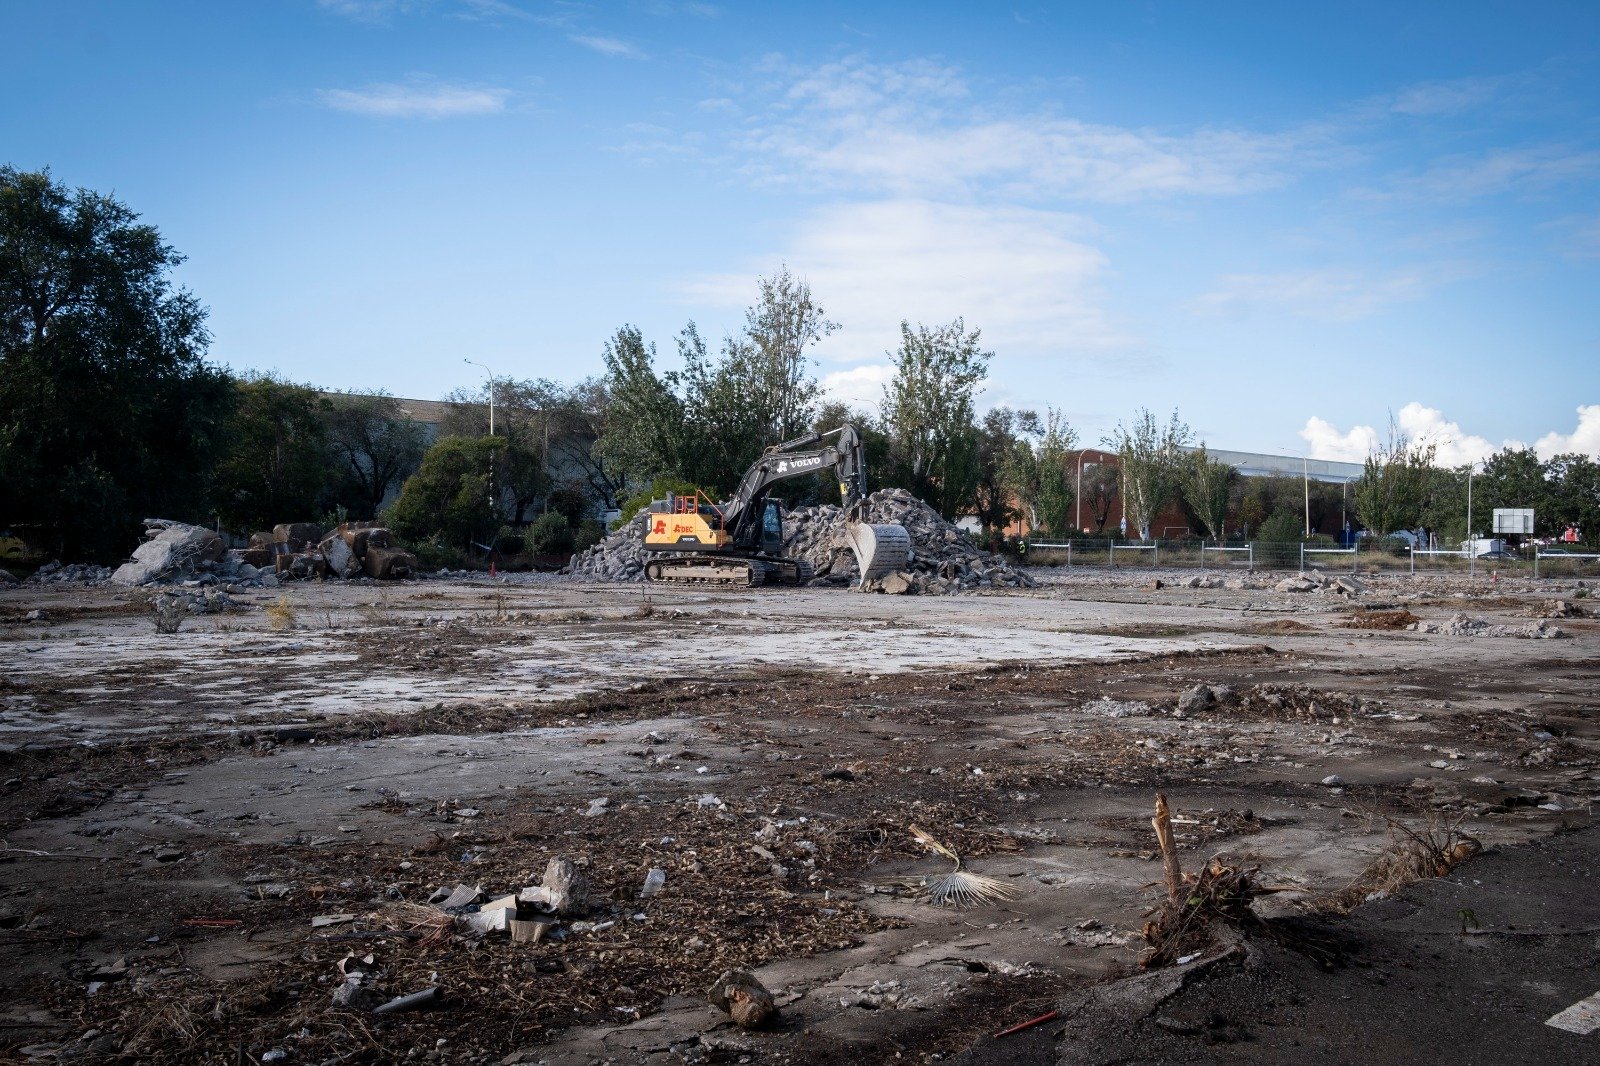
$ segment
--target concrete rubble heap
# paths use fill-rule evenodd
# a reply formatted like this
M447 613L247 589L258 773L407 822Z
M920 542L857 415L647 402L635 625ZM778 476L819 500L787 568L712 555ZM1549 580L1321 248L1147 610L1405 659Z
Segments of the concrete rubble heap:
M884 489L869 495L864 503L863 520L872 524L901 524L910 534L912 549L908 568L871 583L866 590L895 594L922 593L942 594L987 587L1036 587L1028 573L977 547L963 530L943 519L938 512L903 489ZM841 506L823 505L792 510L785 516L785 554L810 566L812 585L854 584L860 574L845 534L846 524ZM640 581L649 555L642 546L649 515L642 512L594 547L573 556L567 572L573 575L611 581Z
M134 551L132 559L109 576L112 581L127 585L181 585L198 587L220 583L245 586L274 587L282 581L318 577L397 579L413 576L418 569L415 557L395 547L389 530L366 523L345 523L328 532L314 523L288 523L252 535L249 548L228 550L216 531L165 519L146 519L146 541Z

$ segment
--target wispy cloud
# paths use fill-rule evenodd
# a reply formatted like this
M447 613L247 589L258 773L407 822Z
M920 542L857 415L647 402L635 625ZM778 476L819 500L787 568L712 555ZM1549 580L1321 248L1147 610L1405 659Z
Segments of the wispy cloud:
M334 110L371 117L438 119L491 114L505 111L512 90L425 82L403 84L379 83L356 89L321 89L316 93L323 105Z
M573 34L568 37L573 42L606 56L620 58L641 59L646 58L645 54L629 42L610 37Z
M854 364L881 359L884 352L899 346L899 321L945 322L958 315L984 332L985 342L1020 354L1095 357L1122 350L1134 342L1108 313L1101 286L1108 264L1104 254L1084 240L1089 227L1075 215L1019 207L952 205L919 200L891 200L820 208L804 220L778 255L729 274L701 278L689 286L690 295L703 303L732 308L748 303L751 277L784 262L811 282L831 317L847 327L826 342L825 357Z
M1507 83L1508 78L1496 76L1484 76L1418 83L1401 89L1387 99L1387 109L1391 113L1415 117L1431 117L1458 113L1493 100Z
M398 13L420 10L430 5L431 0L317 0L318 7L329 13L359 21L381 22Z
M751 173L770 180L797 181L896 196L957 196L983 190L1019 199L1057 197L1112 204L1175 195L1237 195L1276 186L1301 170L1322 164L1337 149L1325 136L1310 128L1275 135L1219 127L1167 132L1090 123L1049 114L996 115L972 103L972 88L958 69L929 59L882 65L854 57L807 71L787 70L790 81L770 121L750 135Z
M1242 318L1260 311L1286 311L1296 315L1328 321L1350 321L1365 318L1394 305L1422 299L1438 287L1466 276L1470 271L1462 264L1436 264L1402 271L1380 272L1351 269L1328 269L1274 273L1226 275L1219 280L1215 288L1192 301L1196 310Z
M1402 197L1449 201L1462 201L1500 194L1542 192L1567 183L1591 180L1600 175L1600 151L1566 144L1545 144L1510 148L1497 148L1474 154L1458 154L1438 160L1421 172L1397 177L1385 188L1361 191L1358 195L1371 198Z
M393 16L434 12L461 19L492 21L507 19L529 20L535 18L532 14L507 0L317 0L318 6L329 13L358 21L377 23L387 23Z

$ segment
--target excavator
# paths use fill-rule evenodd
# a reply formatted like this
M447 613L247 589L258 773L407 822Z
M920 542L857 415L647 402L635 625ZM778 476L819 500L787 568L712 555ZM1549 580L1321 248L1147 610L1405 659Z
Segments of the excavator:
M910 557L910 535L902 525L862 522L862 510L866 493L864 451L859 432L849 424L833 430L811 434L770 447L744 474L732 499L719 505L698 493L653 501L643 548L653 556L644 567L647 580L741 585L802 584L811 578L807 563L785 556L782 511L779 501L770 497L771 487L782 481L832 468L840 486L848 542L856 558L863 584L904 568Z

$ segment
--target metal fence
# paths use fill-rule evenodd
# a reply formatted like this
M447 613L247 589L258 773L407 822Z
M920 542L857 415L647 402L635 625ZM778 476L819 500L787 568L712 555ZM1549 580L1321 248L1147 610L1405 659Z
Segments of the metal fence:
M1173 569L1265 571L1346 570L1353 573L1464 574L1492 573L1499 576L1600 578L1600 553L1540 550L1527 555L1502 553L1475 556L1468 551L1414 548L1400 541L1366 539L1342 548L1326 538L1305 542L1234 541L1220 544L1194 539L1160 539L1143 542L1112 538L1073 538L1065 541L1025 541L1025 558L1028 565L1128 569Z

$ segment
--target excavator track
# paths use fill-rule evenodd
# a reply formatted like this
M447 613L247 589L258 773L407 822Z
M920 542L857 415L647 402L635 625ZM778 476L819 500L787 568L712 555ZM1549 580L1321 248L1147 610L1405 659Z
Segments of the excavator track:
M792 560L752 558L729 556L682 554L663 556L653 559L645 565L645 577L652 582L753 587L764 585L799 584L802 565Z

